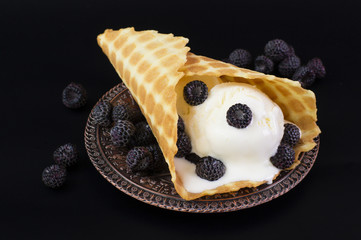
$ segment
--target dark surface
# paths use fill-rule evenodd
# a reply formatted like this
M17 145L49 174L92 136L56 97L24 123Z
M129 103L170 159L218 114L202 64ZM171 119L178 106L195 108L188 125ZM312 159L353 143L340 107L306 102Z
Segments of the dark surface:
M137 1L13 1L3 0L0 4L0 24L1 28L0 61L1 94L3 106L1 117L2 128L1 141L1 191L0 210L1 214L0 239L57 239L123 239L130 234L135 238L150 236L162 239L270 239L358 239L361 226L360 161L360 129L359 124L360 82L359 78L360 60L360 3L350 0L326 2L304 1L214 1L165 3L155 0L144 3ZM191 214L175 212L154 207L138 201L126 195L107 182L93 167L85 152L83 134L87 117L92 107L103 94L118 83L119 79L108 60L97 45L96 36L107 28L115 29L134 25L137 30L156 29L163 33L172 33L190 38L189 45L194 53L220 59L224 58L235 48L246 48L255 56L261 53L265 43L272 38L283 38L293 46L303 62L317 56L324 61L327 71L326 79L316 82L312 88L317 97L319 124L322 131L320 153L313 168L305 179L286 195L254 208L223 214ZM78 165L70 168L67 183L61 190L47 189L41 182L41 172L47 166L53 163L52 154L57 147L68 142L76 143L81 151L81 159ZM70 110L63 106L61 100L62 89L72 81L81 82L88 90L89 100L85 108L78 110Z

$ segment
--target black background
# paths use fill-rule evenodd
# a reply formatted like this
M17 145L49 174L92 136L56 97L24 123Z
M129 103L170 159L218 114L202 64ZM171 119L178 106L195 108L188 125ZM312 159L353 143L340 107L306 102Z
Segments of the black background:
M2 0L0 4L0 68L1 124L0 239L127 239L127 235L134 238L189 239L358 239L361 226L360 161L360 78L360 2L351 0L335 1L200 1L164 2L157 0L143 2L137 1L14 1ZM108 28L116 29L133 25L137 30L156 29L163 33L172 33L190 38L191 52L219 59L225 58L234 48L246 48L255 56L261 54L266 41L280 37L292 45L304 63L317 56L323 60L327 70L326 78L316 82L312 88L317 97L319 124L322 131L320 151L316 163L307 177L290 192L268 203L249 209L223 214L192 214L169 211L142 203L122 193L105 180L95 169L88 158L84 147L83 134L89 112L98 99L107 91L119 82L119 78L96 42L96 36ZM81 151L81 159L78 165L70 168L66 185L58 190L49 189L41 183L41 173L44 168L53 163L52 154L57 147L68 142L76 143ZM64 87L72 81L83 83L88 91L89 99L86 107L80 110L69 110L61 104L61 93Z

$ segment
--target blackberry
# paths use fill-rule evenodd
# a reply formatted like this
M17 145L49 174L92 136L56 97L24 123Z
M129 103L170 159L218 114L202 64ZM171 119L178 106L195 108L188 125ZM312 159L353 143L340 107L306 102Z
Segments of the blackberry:
M120 104L122 105L117 105L113 107L112 114L112 119L115 123L118 120L130 120L130 112L129 108L127 104Z
M203 158L202 157L196 165L196 173L200 178L212 181L218 180L220 178L225 174L226 168L224 164L219 160L209 156Z
M238 67L245 68L249 68L251 65L252 61L252 57L249 51L242 49L235 49L235 50L231 52L228 59L229 59L229 63L230 63Z
M292 79L300 82L302 87L305 88L309 88L314 82L316 77L314 72L309 67L305 66L301 66L301 67L297 69L295 73L293 74Z
M317 78L321 79L325 77L326 73L325 67L324 66L321 60L322 59L316 58L312 58L307 64L308 67L313 70Z
M245 104L237 103L239 104L235 104L228 109L226 116L227 121L229 125L234 127L237 128L245 128L251 123L252 117L252 112L249 107Z
M185 156L190 153L192 148L190 139L185 132L178 132L178 137L176 145L177 145L178 149L178 151L175 156L180 158Z
M151 153L147 148L143 147L135 147L129 151L126 157L126 163L132 172L145 171L151 170L150 169L153 164L153 158Z
M207 85L204 82L197 80L190 82L184 87L183 92L184 98L186 102L190 105L194 106L198 105L202 103L207 99L208 95L208 89Z
M285 169L290 167L293 163L295 159L295 153L292 147L287 144L280 144L278 147L276 154L270 158L271 163L276 167L280 169Z
M62 101L65 106L72 109L76 109L81 107L85 105L87 100L87 93L85 89L81 84L72 82L63 90L62 95Z
M301 136L300 131L300 129L294 124L287 123L283 126L285 127L283 137L281 141L281 143L287 144L292 147L294 147L299 141Z
M178 115L177 130L178 131L183 132L185 131L185 127L183 119L179 116Z
M131 122L127 120L118 120L112 128L111 127L110 134L112 143L117 146L122 147L126 147L130 139L135 132L135 127L132 122Z
M194 164L197 164L200 160L201 159L197 154L193 153L189 153L189 154L185 156L185 159Z
M151 152L151 153L153 157L153 163L151 167L150 168L156 171L169 169L166 167L168 166L166 162L162 152L158 144L153 144L145 147Z
M282 60L287 56L290 51L288 44L284 41L280 39L276 39L269 41L265 46L264 51L265 55L275 62L278 62Z
M256 58L254 63L255 67L255 71L261 72L267 74L268 74L272 73L274 68L274 64L272 60L269 58L263 55L261 55Z
M60 165L54 164L55 165L51 165L45 168L42 173L42 180L45 185L51 188L57 188L62 186L66 180L67 172L65 167Z
M100 101L95 107L93 111L93 118L96 124L100 125L101 126L109 126L111 123L110 117L112 109L112 105L109 102L105 101Z
M288 77L288 78L292 77L296 70L301 66L301 62L300 58L294 55L287 57L279 63L278 68L279 74L283 77Z
M65 167L68 167L76 163L78 159L78 153L76 145L69 143L66 144L61 146L56 149L53 154L53 157L56 164L61 165Z
M151 129L149 125L146 121L143 121L136 124L135 125L135 132L134 136L135 146L145 146L156 142L156 140Z

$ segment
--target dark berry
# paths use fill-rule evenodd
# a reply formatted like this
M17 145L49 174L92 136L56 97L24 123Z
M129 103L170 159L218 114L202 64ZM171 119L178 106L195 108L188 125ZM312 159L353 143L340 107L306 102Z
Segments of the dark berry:
M261 72L267 74L268 74L272 73L274 68L274 64L272 60L269 58L263 55L259 55L255 60L255 64L254 62L255 67L255 71Z
M53 157L56 164L66 167L70 166L76 163L78 159L78 153L77 148L74 144L68 143L66 144L61 146L56 149L53 154Z
M288 44L284 41L280 39L276 39L269 41L265 46L265 47L264 51L266 56L270 58L272 61L277 62L278 62L284 59L288 54L290 52Z
M129 151L126 157L126 163L130 170L134 172L143 171L148 171L153 165L153 158L151 153L147 148L143 147L135 147Z
M72 109L80 108L86 104L87 97L87 93L85 89L81 84L72 82L63 90L62 95L62 101L65 106Z
M198 155L194 153L191 153L187 155L186 154L185 159L191 162L192 163L197 164L200 160L201 159Z
M190 139L185 132L178 132L178 136L176 146L177 144L178 151L176 155L175 156L180 158L185 156L190 153L192 148L191 144L191 140Z
M252 61L252 57L249 51L242 49L235 49L235 50L231 52L228 59L229 59L229 63L230 63L238 67L245 68L249 68L251 65Z
M156 171L168 169L167 164L164 157L162 152L158 144L153 144L145 147L151 152L151 153L153 157L153 164L150 168Z
M309 67L305 66L301 66L301 67L297 69L295 73L293 74L292 79L300 82L302 87L305 88L309 88L314 82L316 78L315 74Z
M276 154L270 158L271 163L276 167L280 169L285 169L290 167L293 163L295 159L295 153L292 147L287 144L280 144L278 147Z
M199 177L210 181L214 181L219 179L220 178L225 174L226 168L224 164L219 160L209 156L208 157L204 157L200 159L198 163L196 165L196 173Z
M301 61L298 56L293 55L288 57L287 57L279 63L278 68L279 74L283 77L288 77L288 78L292 77L295 72L301 65Z
M178 131L183 132L185 131L185 127L183 119L179 116L178 115L177 130Z
M132 122L131 122L127 120L118 120L115 124L111 129L110 132L111 140L114 145L122 147L126 147L130 139L135 132L135 127Z
M127 104L120 104L122 105L117 105L113 107L112 114L112 119L115 123L118 120L130 120L130 112L129 108Z
M62 186L66 180L67 172L65 167L60 165L55 164L45 168L42 173L42 180L45 185L51 188L56 188Z
M321 60L322 59L316 58L312 58L307 64L308 67L313 70L317 78L321 79L325 77L326 73L325 67L324 66Z
M109 126L111 123L110 117L112 110L112 106L109 102L105 101L100 101L95 107L93 111L93 118L96 124L97 124L101 126Z
M230 107L227 112L226 117L228 124L236 128L245 128L251 123L252 117L252 112L249 107L245 104L237 103Z
M300 130L296 125L288 123L287 123L283 126L285 127L284 130L283 139L282 137L281 143L287 144L292 147L293 147L299 142L300 138Z
M146 121L143 121L136 124L135 125L135 135L134 133L135 146L144 146L149 145L153 143L156 143L156 140L151 129L149 125Z
M184 98L186 102L190 105L194 106L198 105L202 103L207 99L208 95L208 88L207 86L204 82L197 80L190 82L184 87L183 92Z

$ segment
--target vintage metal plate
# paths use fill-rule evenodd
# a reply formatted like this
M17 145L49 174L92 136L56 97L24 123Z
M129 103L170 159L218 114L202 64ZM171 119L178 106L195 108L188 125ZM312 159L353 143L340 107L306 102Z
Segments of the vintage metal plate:
M134 174L128 170L125 161L126 152L113 146L110 139L109 128L100 127L95 124L91 112L87 122L85 133L85 145L91 161L97 170L111 183L117 188L132 197L149 204L166 209L187 212L207 213L220 212L229 212L252 207L267 202L284 194L293 188L305 177L312 167L318 153L320 140L318 136L315 140L318 145L312 150L300 156L301 163L294 169L290 171L282 171L272 184L264 184L255 188L244 188L236 192L206 196L196 200L190 201L185 201L177 194L171 181L169 172L163 172L150 176L143 176L138 174ZM108 101L114 104L118 101L124 101L130 104L136 104L128 90L123 84L119 84L106 93L101 99Z

